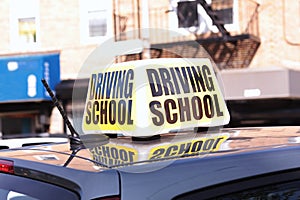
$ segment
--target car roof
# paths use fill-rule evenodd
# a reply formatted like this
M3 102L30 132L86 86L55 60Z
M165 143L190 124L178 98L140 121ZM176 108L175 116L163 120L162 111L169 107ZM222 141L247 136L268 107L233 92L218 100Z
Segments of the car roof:
M70 163L67 163L72 153L68 142L55 143L3 150L0 151L0 157L12 159L16 158L53 165L63 166L65 165L70 168L88 171L99 171L107 169L115 168L119 169L128 166L144 163L165 161L166 160L180 160L188 158L195 159L201 159L209 157L223 157L227 155L246 153L252 153L266 150L282 148L290 146L299 146L300 138L300 127L296 126L288 126L284 127L265 127L225 128L205 131L196 133L192 130L186 130L164 134L155 139L149 140L137 140L133 138L120 136L116 138L110 138L107 144L87 149L83 149L78 151ZM129 154L130 152L134 152L134 159L127 162L122 162L121 157ZM221 141L214 149L212 143L213 139ZM179 154L180 148L187 148L189 144L189 152L182 150ZM206 143L210 144L210 148L204 149ZM199 151L190 152L194 148L198 148ZM119 155L112 155L118 151ZM198 145L202 145L201 149Z

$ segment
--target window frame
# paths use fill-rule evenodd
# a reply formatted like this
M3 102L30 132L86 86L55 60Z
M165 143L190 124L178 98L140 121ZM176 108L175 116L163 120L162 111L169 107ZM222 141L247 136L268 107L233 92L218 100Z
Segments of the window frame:
M100 43L109 38L113 36L113 26L112 7L112 1L110 0L109 1L101 0L104 2L102 2L95 0L79 0L80 14L80 33L81 43L84 44L91 44ZM89 24L90 17L89 16L89 12L92 13L97 11L102 11L106 12L106 35L102 36L90 36L89 31L90 31ZM98 3L99 3L99 7L96 8L93 6L88 5L88 1L89 2L94 5Z
M171 0L170 3L170 10L173 12L169 12L169 25L170 29L175 30L183 34L195 33L200 34L206 33L210 31L214 32L218 32L218 28L214 25L211 19L199 3L197 7L198 13L199 18L198 19L199 27L181 28L177 25L179 24L177 16L177 3L186 1L188 0ZM238 0L233 0L232 13L232 23L230 24L225 24L224 26L228 32L234 31L238 31L239 29L239 7ZM212 1L208 1L209 4ZM191 1L195 1L197 0L193 0Z
M40 8L39 7L40 5L39 0L10 0L10 14L9 19L10 19L9 23L10 27L10 45L11 49L16 50L28 50L35 49L39 47L40 47L40 19L39 12ZM35 42L26 42L22 41L19 31L19 20L23 19L27 19L29 18L34 18L35 22ZM26 9L26 7L30 7L30 9ZM21 5L20 4L19 6L20 2L22 2Z

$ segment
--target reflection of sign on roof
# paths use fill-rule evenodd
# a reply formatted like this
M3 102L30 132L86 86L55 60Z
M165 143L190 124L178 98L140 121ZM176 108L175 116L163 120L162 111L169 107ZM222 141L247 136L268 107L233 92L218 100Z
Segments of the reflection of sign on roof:
M104 164L109 166L126 164L127 163L132 163L136 162L138 157L138 153L136 149L133 148L120 145L110 144L100 146L89 149L92 154L92 159L96 161Z
M92 74L90 78L85 110L83 118L83 130L88 133L121 133L125 135L136 136L147 136L165 133L175 129L195 127L207 127L223 125L229 123L229 116L228 111L220 90L209 59L173 59L158 59L144 60L115 64L104 70L100 70Z
M151 149L149 156L149 160L165 158L180 156L196 155L197 154L213 152L217 151L220 149L220 145L229 138L229 136L224 134L222 135L215 135L217 136L199 138L191 140L184 141L172 144L165 145L154 147L156 148Z
M172 137L164 136L169 139L164 142L159 141L149 142L148 144L144 143L128 143L112 142L109 144L103 145L89 149L92 155L92 159L104 165L112 167L115 166L120 166L128 164L132 164L136 162L142 162L153 161L159 159L167 159L177 157L182 157L196 155L205 154L218 151L223 143L229 138L229 133L214 133L206 136L200 135L189 138L183 137L185 138L177 139Z

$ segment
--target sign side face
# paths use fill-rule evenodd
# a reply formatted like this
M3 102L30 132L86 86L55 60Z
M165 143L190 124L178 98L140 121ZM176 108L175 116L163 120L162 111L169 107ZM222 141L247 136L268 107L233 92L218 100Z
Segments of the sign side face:
M88 90L83 121L83 130L89 132L100 132L117 133L121 130L131 131L135 129L134 119L135 117L136 99L133 95L134 83L134 70L133 66L121 66L117 68L109 68L102 72L96 72L91 75L89 82Z
M225 125L229 122L229 114L216 77L209 59L202 59L190 58L186 59L178 58L167 58L165 59L156 59L136 61L116 64L102 71L96 72L91 75L89 85L83 121L83 130L87 133L119 133L131 136L148 136L166 133L172 130L176 130L184 128L201 127L209 127Z

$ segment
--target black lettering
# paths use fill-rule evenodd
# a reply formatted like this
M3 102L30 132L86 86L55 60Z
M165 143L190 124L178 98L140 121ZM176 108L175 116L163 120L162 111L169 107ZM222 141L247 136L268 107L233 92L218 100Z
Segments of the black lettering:
M103 75L102 73L98 73L97 84L96 82L95 91L95 99L98 99L102 98L100 96L102 88L102 79Z
M119 124L123 125L125 123L126 115L126 104L125 100L120 100L118 104L118 120Z
M89 99L89 100L93 100L94 99L95 91L95 84L97 76L96 74L92 74L91 76L90 83L90 87L89 92L90 90Z
M108 165L110 166L115 165L117 161L113 160L115 159L109 158L108 161Z
M157 109L157 108L161 108L161 103L158 101L152 101L151 103L150 101L149 107L151 112L155 115L156 115L156 117L152 117L152 121L154 125L159 126L163 125L164 123L164 117L162 113L158 110Z
M165 151L163 148L159 148L161 149L156 149L152 154L152 158L151 156L149 160L158 159L163 158L163 155Z
M128 104L127 117L127 124L133 124L133 120L131 115L132 113L132 100L128 100Z
M92 111L93 112L92 119L94 124L98 124L99 122L99 114L96 114L96 112L99 112L99 102L98 101L94 101Z
M96 155L92 154L93 156L93 160L97 162L101 161L100 160L100 157Z
M133 83L132 81L134 78L134 71L131 69L130 68L127 72L127 74L125 80L125 84L124 97L127 98L132 98Z
M214 85L213 83L213 79L211 75L210 77L211 73L209 67L205 65L202 66L202 71L206 85L207 89L210 91L215 91Z
M116 98L123 98L124 86L124 79L126 71L127 70L123 71L123 73L120 71L117 85Z
M217 148L219 143L222 139L225 139L222 137L220 138L218 138L215 140L213 148L212 147L213 150Z
M108 158L106 157L101 157L101 163L109 164L108 163Z
M134 161L134 157L135 153L131 151L129 151L128 154L129 158L129 162L133 162Z
M101 163L107 164L107 158L105 157L100 157L99 159Z
M90 110L92 105L91 101L88 101L86 105L86 115L85 120L86 124L90 124L92 119L91 118L91 111Z
M172 84L170 75L168 70L164 68L160 68L159 70L162 82L163 88L164 86L165 95L169 95L172 94L173 96L174 92L174 89L173 84ZM175 81L177 80L172 80Z
M190 121L191 119L190 107L189 102L189 98L187 97L184 98L184 104L182 98L179 98L178 100L179 108L180 116L180 120L181 122L186 121ZM185 117L186 115L186 119Z
M103 83L101 90L101 99L104 99L104 95L106 88L106 84L107 74L109 73L110 75L110 72L106 72L104 75L104 76L102 84Z
M212 99L210 95L205 95L203 99L205 114L207 118L213 118L214 116L214 110L213 103Z
M109 123L113 125L114 124L116 123L116 103L113 99L111 102L110 100L109 107Z
M101 146L102 148L101 147L102 151L102 155L105 157L109 157L107 158L111 157L110 154L110 148L107 146Z
M100 117L101 115L100 120L100 124L106 124L108 123L107 116L107 105L108 101L101 101L100 106ZM98 111L99 109L99 103L98 105Z
M205 92L206 90L205 84L202 76L201 71L199 66L197 66L198 71L196 71L195 67L192 66L192 69L195 80L195 83L197 87L197 92L201 92L201 91Z
M128 160L128 156L127 152L123 149L120 149L119 154L120 159L125 162L129 161Z
M116 93L117 89L116 90L117 86L117 82L119 78L120 80L121 72L122 71L118 72L120 71L116 71L115 76L113 83L113 89L114 89L112 98L115 98L116 97Z
M175 145L173 145L169 147L168 148L165 154L165 157L174 156L177 154L178 147Z
M214 144L214 139L207 139L204 144L203 150L207 151L212 149L212 145Z
M111 147L111 158L115 159L119 159L118 150L117 148L113 147Z
M213 94L214 98L216 109L217 116L219 117L224 115L222 111L220 109L218 98L218 97L215 93L214 96Z
M106 91L106 99L109 99L111 94L112 87L114 78L115 78L114 76L115 72L108 72L107 82L106 86L107 84Z
M97 147L91 149L91 151L92 153L98 155L99 156L103 155L102 154L100 147L101 146L97 146Z
M191 71L190 67L186 67L188 73L191 86L192 86L193 92L197 92L195 85L194 79Z
M148 81L149 79L149 83L151 90L153 98L154 97L158 96L162 96L162 88L158 73L157 72L156 70L152 69L147 69L146 72L147 70Z
M125 163L120 160L114 160L114 165L121 165Z
M192 107L194 120L195 119L198 120L202 119L203 115L202 105L201 100L198 96L193 96L191 100Z
M176 104L174 100L172 99L167 99L166 101L165 99L164 105L166 117L166 121L171 124L172 124L176 123L177 119L178 118L176 113L173 113L172 118L171 116L170 105L172 110L173 108L173 110L176 109Z
M181 93L180 90L178 82L176 78L176 77L175 73L174 68L170 68L170 70L172 78L174 81L173 81L175 89L176 89L176 93L179 94Z
M194 142L192 146L191 152L194 153L196 153L200 151L202 147L203 143L203 141L201 140Z
M189 152L191 147L191 142L187 143L181 144L179 149L178 154L179 155L185 154Z
M183 88L184 93L188 93L190 92L189 83L188 85L188 80L185 68L183 67L181 68L181 72L180 74L179 68L176 67L175 69L177 73L178 78L181 84L182 90Z
M93 156L98 156L98 154L96 155L96 151L94 150L98 147L93 147L95 148L89 148L89 150L92 154Z

